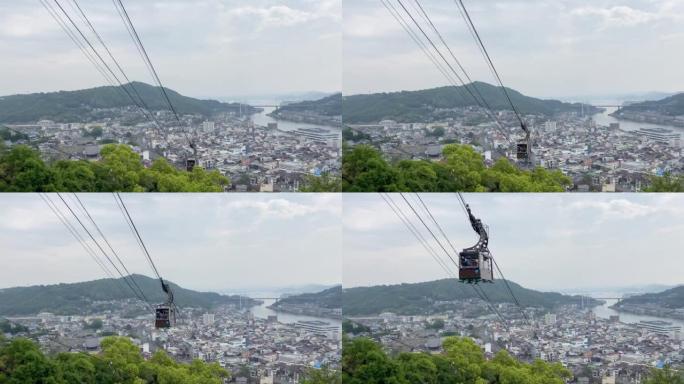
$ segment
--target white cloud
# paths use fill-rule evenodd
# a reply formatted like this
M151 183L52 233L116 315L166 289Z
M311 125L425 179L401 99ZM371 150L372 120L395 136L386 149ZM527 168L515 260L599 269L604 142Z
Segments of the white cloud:
M641 24L650 23L667 17L669 16L663 14L643 11L626 6L615 6L607 8L603 8L590 6L591 7L584 7L573 10L571 14L578 16L597 16L603 19L606 26L635 26Z
M182 0L142 0L125 5L165 85L189 96L219 98L250 94L278 94L309 91L339 91L341 87L341 0L310 1L304 0ZM80 89L103 85L104 81L37 0L0 3L0 56L5 58L0 64L0 73L13 73L0 78L0 88L3 95L8 94ZM150 82L149 75L112 3L99 0L82 0L80 4L131 79ZM76 21L81 22L74 11L65 5Z
M273 27L292 26L314 20L318 17L313 13L297 10L283 5L278 6L262 7L247 6L236 8L230 11L230 14L237 17L245 17L256 18L260 28Z
M490 226L490 247L508 278L531 288L557 289L586 286L652 283L651 276L638 275L639 258L656 246L659 262L669 267L658 279L670 283L681 283L682 264L679 235L684 221L684 196L676 194L657 195L537 194L467 194L466 198L482 221ZM433 280L444 277L444 273L403 226L396 217L378 218L381 213L375 195L345 197L344 274L345 283L351 286ZM446 194L424 194L423 198L457 249L472 245L476 238L471 229L465 224L463 212L457 207L453 196ZM440 252L440 248L434 245L436 251Z
M588 200L575 202L570 205L569 209L582 209L588 211L598 211L604 219L614 218L621 219L634 219L652 214L658 211L658 207L641 204L625 199L615 199L607 201L592 201Z
M534 97L555 97L600 94L616 94L656 90L680 92L682 87L675 80L681 71L678 64L684 60L684 51L674 48L684 43L680 25L684 17L684 2L659 0L597 0L593 1L573 0L499 0L495 1L467 1L466 5L497 67L509 86ZM445 79L378 1L345 0L345 19L344 94L421 89L446 85ZM422 4L473 79L490 82L494 81L452 1L425 0Z
M123 199L160 271L167 279L194 289L226 289L268 281L272 285L292 285L322 282L341 282L341 196L333 194L122 194ZM37 194L0 195L0 212L4 213L0 226L0 264L11 263L12 268L0 268L0 287L88 280L102 277L102 272L42 201ZM110 194L78 194L100 228L132 273L151 273L131 232ZM77 205L66 193L64 199L78 212ZM81 215L81 220L90 227L86 218ZM69 218L75 226L79 227L74 218ZM99 239L97 232L90 228L94 236Z

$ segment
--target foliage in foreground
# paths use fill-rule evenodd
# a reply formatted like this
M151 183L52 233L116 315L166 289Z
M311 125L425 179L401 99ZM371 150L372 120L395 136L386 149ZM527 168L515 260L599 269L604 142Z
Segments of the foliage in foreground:
M342 384L342 379L341 374L337 371L326 368L321 369L310 369L306 374L306 376L300 384Z
M651 181L651 185L644 190L647 192L684 192L684 175L675 176L668 173L662 176L658 177L653 177Z
M342 171L343 176L342 187L344 192L453 192L457 191L474 192L564 192L573 182L559 171L551 171L539 168L530 171L522 170L504 158L499 159L492 167L487 167L482 157L471 146L450 144L443 148L443 161L435 162L420 160L404 160L394 164L388 163L377 149L367 145L360 145L344 151Z
M495 383L527 383L562 384L573 375L559 363L548 363L538 360L530 364L523 363L510 356L506 351L499 351L492 360L486 360L481 348L468 338L450 337L443 342L443 353L434 355L425 353L402 353L393 357L387 355L378 344L367 338L345 339L343 351L343 382L347 384L369 384L450 383L476 384Z
M78 161L62 160L48 164L41 159L38 151L26 146L17 146L7 150L0 148L0 192L185 192L221 192L230 181L217 171L206 171L198 167L189 172L177 169L162 158L155 160L150 168L144 168L139 156L129 146L109 144L102 147L101 160L93 162L82 160Z
M680 372L673 370L668 366L663 369L654 369L644 383L645 384L684 384L684 375Z
M300 188L300 192L342 192L342 186L340 178L333 176L328 173L324 173L324 174L320 176L306 175L304 181L304 186Z
M35 343L27 339L17 339L10 342L4 342L0 338L0 384L22 384L26 383L57 384L148 384L166 384L179 383L202 384L222 384L224 379L230 376L228 372L215 363L206 363L196 360L188 364L177 363L164 352L157 352L148 360L144 360L137 347L128 338L108 337L101 342L102 352L97 355L89 355L81 353L61 353L54 356L45 356Z
M469 338L447 337L443 343L443 352L439 354L415 353L401 353L395 356L389 356L384 352L379 344L368 338L349 339L345 337L343 341L342 380L345 384L411 384L415 383L436 384L458 383L464 384L562 384L572 378L572 373L559 363L549 363L539 360L529 364L518 361L502 349L490 360L486 360L482 349ZM684 375L667 367L663 369L653 369L646 379L644 384L684 384Z

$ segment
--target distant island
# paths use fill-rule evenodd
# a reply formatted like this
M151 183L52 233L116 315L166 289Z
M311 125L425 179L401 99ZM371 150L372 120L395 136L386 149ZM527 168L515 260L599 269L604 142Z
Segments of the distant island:
M682 127L684 127L684 93L680 93L657 101L646 101L627 105L619 109L610 115L616 118L633 121Z
M376 123L382 120L389 119L402 123L439 121L453 113L452 109L457 108L477 107L478 105L463 86L447 86L423 90L353 95L344 97L342 105L345 124L353 124ZM583 108L581 103L568 103L555 100L545 100L526 96L515 90L507 88L513 102L522 114L530 114L552 116L559 113L578 112ZM477 90L492 109L496 111L510 111L510 106L505 96L499 87L483 82L475 82L469 85L470 90ZM584 109L585 113L598 113L601 109L585 104Z
M338 93L316 100L310 100L292 103L286 103L269 114L271 117L282 120L306 123L311 124L319 124L333 126L340 126L342 122L342 93Z
M661 317L665 317L684 320L684 286L679 286L657 293L650 293L632 296L622 299L610 307L616 310L629 313Z
M277 301L268 308L282 312L318 317L323 317L341 319L342 313L342 286L340 285L315 293L307 293L288 296Z
M419 283L349 288L343 290L342 299L344 303L344 316L353 316L376 315L385 312L390 312L400 315L420 315L436 314L455 307L463 307L462 301L480 299L473 287L453 279L444 279L440 280ZM525 288L513 282L509 281L511 288L522 306L527 307L536 307L550 310L560 305L579 304L583 299L579 296L573 296L552 292L541 292ZM504 282L497 279L494 283L479 285L493 303L513 303L513 299ZM600 305L600 301L584 297L585 305L593 306Z

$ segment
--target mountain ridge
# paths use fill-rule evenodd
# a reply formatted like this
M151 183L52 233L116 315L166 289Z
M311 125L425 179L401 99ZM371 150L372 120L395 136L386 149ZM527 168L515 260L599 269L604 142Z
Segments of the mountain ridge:
M343 114L345 123L373 123L386 119L391 119L400 122L406 122L427 121L433 119L433 109L477 106L476 102L468 94L467 90L462 86L445 86L441 87L412 91L401 91L343 96ZM581 109L581 103L567 103L556 100L540 99L527 96L516 90L510 88L506 88L513 102L522 114L537 114L552 115L557 113L577 111ZM476 89L484 98L493 110L510 110L510 106L505 96L499 87L486 83L477 81L469 84L469 87ZM599 109L585 104L585 112L599 111Z
M344 315L376 315L383 312L392 312L405 315L410 315L430 313L433 301L449 301L479 298L475 291L453 278L426 282L347 288L343 290ZM571 296L553 292L544 292L527 289L511 281L507 281L522 306L535 306L550 309L558 305L581 302L580 296ZM514 303L510 293L502 280L495 280L494 284L479 284L493 303ZM585 298L585 303L588 299L592 303L598 304L598 301Z
M624 298L614 305L614 307L619 308L631 305L640 305L647 304L660 306L671 309L684 308L684 285L680 285L660 292L635 295Z
M684 115L684 93L678 93L671 96L658 100L652 100L629 104L623 107L615 114L619 116L625 112L652 112L662 114L668 116L677 116Z
M134 107L135 105L119 86L100 86L81 90L46 92L0 96L0 123L26 123L46 119L58 122L70 122L83 120L84 116L90 115L94 110L103 109ZM240 104L234 103L226 103L214 100L203 100L185 96L171 89L163 87L169 98L179 114L198 114L208 117L216 113L240 110ZM158 87L135 81L124 85L137 101L136 91L151 111L169 111L168 106ZM242 112L249 113L256 112L254 108L242 104Z
M301 304L312 303L324 308L340 308L342 304L342 285L336 285L336 286L314 293L305 293L292 295L282 298L272 305L276 308L284 304Z
M58 314L79 314L92 302L101 301L135 299L136 297L121 278L116 279L106 278L75 283L66 283L6 288L0 290L0 315L21 315L34 314L42 312L52 312ZM241 300L244 305L256 304L257 301L244 297L222 295L212 292L201 292L183 288L172 282L168 282L173 292L176 304L182 307L195 306L209 309L216 305L233 303ZM165 302L166 298L157 279L134 273L131 277L140 288L145 296L152 304Z

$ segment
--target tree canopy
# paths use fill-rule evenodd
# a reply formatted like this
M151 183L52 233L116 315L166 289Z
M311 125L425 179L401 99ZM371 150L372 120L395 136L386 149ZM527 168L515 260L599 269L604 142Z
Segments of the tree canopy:
M187 364L178 363L162 351L156 352L149 360L145 360L141 354L139 348L126 338L120 337L107 337L102 340L101 345L102 351L96 355L90 355L83 353L62 353L52 356L47 356L41 352L37 344L27 339L19 338L9 342L0 342L0 384L27 384L31 383L52 384L168 384L182 383L199 384L222 384L223 380L230 377L230 373L215 363L207 363L197 360Z
M341 181L339 177L333 176L328 173L325 173L320 176L306 175L304 181L304 185L300 189L301 192L341 192L342 190Z
M7 149L0 148L0 192L179 192L221 192L230 180L216 171L209 171L196 167L190 172L177 169L162 158L155 160L149 169L144 167L139 156L127 145L108 144L102 147L100 154L101 159L97 161L80 161L63 160L47 163L40 158L39 152L27 146L20 145Z
M523 363L510 356L506 351L500 351L490 360L486 360L482 349L469 338L449 337L443 342L443 352L439 354L415 353L401 353L394 357L388 356L376 342L366 338L344 339L342 379L344 383L355 384L399 384L420 383L433 384L452 383L475 384L495 383L506 384L526 383L547 384L562 384L573 375L559 363L548 363L538 360L530 364Z
M643 384L684 384L684 375L680 372L673 370L670 366L666 366L662 369L653 369L650 375Z
M345 148L342 170L342 189L346 192L453 192L458 191L475 192L562 192L572 185L572 180L558 171L551 171L539 168L529 171L520 169L504 158L499 159L493 166L487 168L482 157L471 146L454 144L449 144L443 148L443 160L439 162L420 160L402 160L395 164L388 163L376 148L366 145L360 145L353 148Z
M647 192L684 192L684 175L673 175L669 173L658 177L653 177L651 181L651 185L644 190Z

